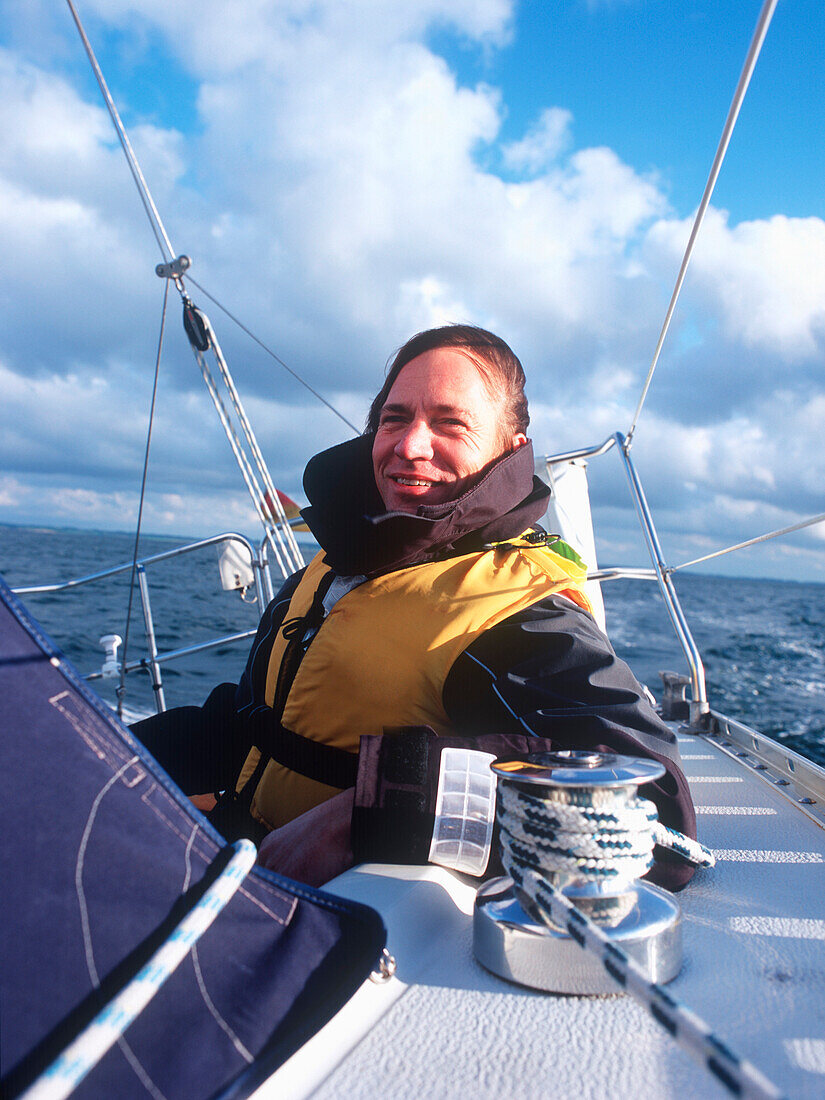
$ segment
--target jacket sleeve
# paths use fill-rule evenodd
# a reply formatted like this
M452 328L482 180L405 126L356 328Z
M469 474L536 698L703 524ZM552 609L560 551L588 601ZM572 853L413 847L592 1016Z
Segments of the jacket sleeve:
M562 597L554 596L485 632L457 659L444 685L444 705L458 738L423 737L421 731L396 731L396 736L383 739L362 738L353 822L354 850L358 858L400 862L426 862L433 825L440 753L443 747L462 745L501 755L560 749L592 749L654 758L664 765L667 773L655 783L644 786L641 793L656 803L662 823L696 838L695 814L674 735L659 719L629 668L618 658L590 615ZM671 853L657 848L655 865L647 877L671 889L680 889L693 875L693 868Z

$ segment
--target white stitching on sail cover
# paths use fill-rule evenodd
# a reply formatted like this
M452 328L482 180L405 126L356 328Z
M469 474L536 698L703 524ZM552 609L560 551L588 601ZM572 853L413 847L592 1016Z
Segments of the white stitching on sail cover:
M197 942L191 949L191 957L197 983L204 1003L218 1025L226 1034L241 1057L249 1063L253 1062L254 1058L228 1023L218 1011L207 991L199 961ZM188 889L191 876L191 868L190 851L195 838L199 830L198 824L193 822L193 828L185 850L185 862L186 872L183 887L184 892Z
M135 786L143 779L146 773L140 765L139 758L130 754L126 747L111 739L107 730L103 731L97 729L87 712L81 708L79 701L67 690L49 698L49 702L69 723L95 755L114 769L126 760L126 756L131 756L131 761L135 766L135 774L123 780L127 787Z
M286 927L290 922L297 906L299 900L295 897L291 898L288 912L285 917L280 916L274 912L258 898L257 898L242 887L237 891L245 896L245 897L278 923ZM268 889L270 893L276 894L280 900L285 900L288 895L281 895L275 888L270 888L270 884L266 883L261 880L256 880L257 887Z
M180 817L189 823L189 819L170 793L158 784L154 784L141 797L142 801L151 809L162 822L182 840L189 843L189 838L176 825L157 802L157 798L163 798L170 808L176 811ZM281 892L271 884L257 879L255 884L260 890L265 890L282 904L289 902L288 910L282 915L274 911L242 886L238 891L275 921L285 927L291 920L297 905L297 899ZM209 852L199 848L197 854L205 863L209 863L214 854L214 847Z
M107 781L94 800L82 835L76 863L75 882L80 910L82 931L87 967L94 987L99 987L100 983L94 958L87 907L82 879L86 850L99 806L111 787L116 783L129 768L137 763L139 757L133 756L116 772ZM165 1096L156 1086L125 1040L120 1037L118 1044L128 1063L148 1092L157 1100L166 1100Z
M87 965L90 975L95 986L99 986L99 978L94 961L89 925L88 912L82 882L82 876L86 849L99 805L109 790L125 771L136 761L138 757L133 757L109 778L94 800L87 819L81 839L76 863L75 880L76 889L80 906L81 924Z
M200 960L198 956L198 945L194 944L191 950L191 961L193 965L200 995L211 1015L222 1031L227 1034L232 1045L245 1061L249 1063L254 1062L255 1058L246 1048L227 1022L220 1013L208 993L204 979L204 973L200 968ZM184 893L188 890L191 877L191 865L190 852L200 827L196 821L188 841L184 855L186 867L186 876L184 880Z

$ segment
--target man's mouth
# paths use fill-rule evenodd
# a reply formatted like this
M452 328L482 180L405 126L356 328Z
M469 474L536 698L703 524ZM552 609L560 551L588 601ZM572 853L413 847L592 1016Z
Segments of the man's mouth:
M418 478L406 477L398 475L391 475L391 480L400 485L414 487L429 487L436 483L435 482Z

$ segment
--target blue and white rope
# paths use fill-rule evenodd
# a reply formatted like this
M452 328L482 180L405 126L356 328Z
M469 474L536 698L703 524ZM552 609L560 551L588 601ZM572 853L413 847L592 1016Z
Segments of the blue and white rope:
M623 791L596 789L586 791L596 799L583 805L580 790L555 790L542 797L510 784L499 784L499 818L503 846L511 851L517 850L521 861L545 873L565 873L604 882L613 879L629 882L645 873L652 863L654 845L652 827L656 819L656 807L646 800L627 797Z
M498 786L499 818L504 845L517 845L524 849L527 864L548 873L571 873L588 878L630 881L641 876L652 865L654 844L676 851L685 860L704 867L714 866L715 859L710 849L657 822L657 809L653 803L623 789L609 788L548 789L544 797L531 793L523 787L503 783Z
M686 860L700 867L709 868L715 866L715 857L711 850L700 843L657 821L654 830L655 844L674 851Z
M546 882L535 871L527 870L520 878L519 886L530 898L535 908L547 922L565 930L582 949L588 949L599 958L604 969L622 989L629 993L646 1008L654 1019L669 1032L675 1041L705 1067L734 1095L747 1100L781 1100L783 1094L756 1066L738 1056L714 1034L704 1021L659 985L649 980L636 962L617 944L611 942L599 927L561 893Z
M707 848L656 822L655 805L627 790L612 788L544 788L542 797L512 783L498 782L498 811L504 867L532 909L544 922L565 930L581 948L593 952L616 984L636 998L688 1053L701 1063L733 1094L751 1100L780 1100L782 1093L754 1066L731 1051L698 1016L650 979L621 946L610 940L600 925L616 925L634 905L635 896L629 885L652 864L654 843L663 845L700 866L712 866L715 858ZM595 882L604 888L604 896L589 900L586 914L554 885L569 881L572 874L578 881Z
M228 864L195 905L130 983L115 996L22 1095L21 1100L61 1100L71 1092L115 1043L184 959L238 889L255 863L256 847L248 840L241 839L233 845L234 852Z
M504 782L498 788L498 816L503 863L513 877L531 868L553 885L561 885L574 877L578 882L597 883L603 896L588 901L590 917L601 924L616 925L636 904L631 884L651 867L656 843L677 852L687 860L709 868L714 862L713 854L702 845L658 823L655 804L638 796L634 789L609 787L569 788L532 788Z

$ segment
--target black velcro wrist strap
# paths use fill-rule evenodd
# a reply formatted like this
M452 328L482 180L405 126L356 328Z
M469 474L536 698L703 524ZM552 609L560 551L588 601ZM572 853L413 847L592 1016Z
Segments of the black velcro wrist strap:
M385 730L383 736L362 737L359 772L352 818L351 841L355 862L422 864L427 862L434 821L433 792L428 781L430 747L437 737L429 727L407 727L399 730Z

